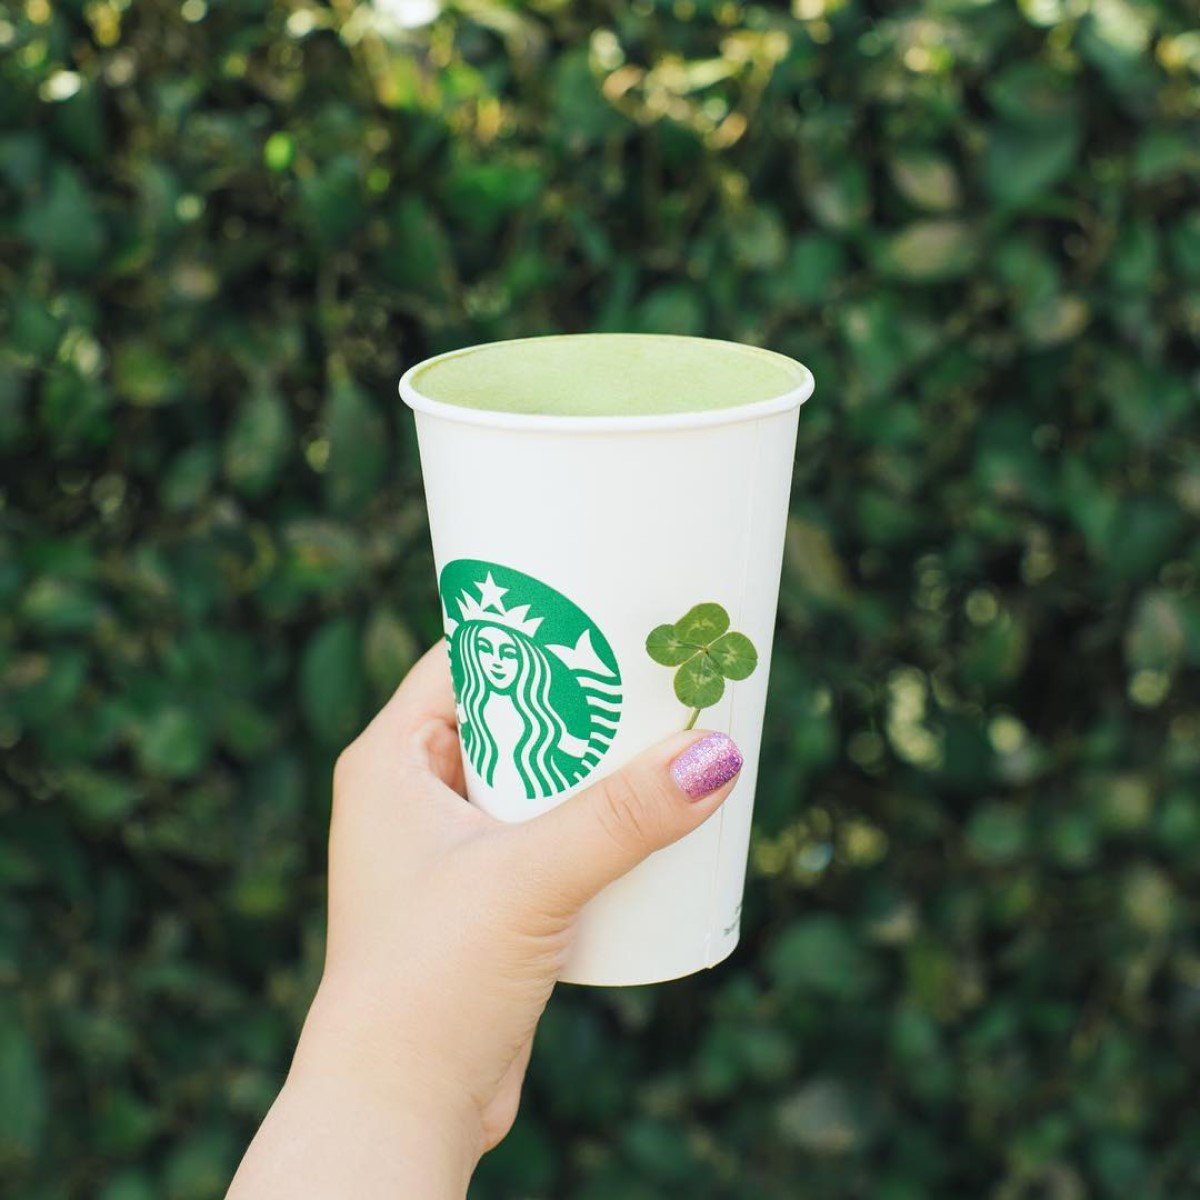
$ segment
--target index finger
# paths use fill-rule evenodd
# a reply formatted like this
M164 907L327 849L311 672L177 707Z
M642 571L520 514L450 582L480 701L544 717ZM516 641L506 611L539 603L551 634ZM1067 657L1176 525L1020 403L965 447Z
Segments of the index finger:
M444 639L431 646L413 666L390 698L368 725L361 736L367 740L386 739L388 744L400 748L410 748L428 753L427 743L431 735L439 741L444 741L445 731L456 735L456 710L447 649Z

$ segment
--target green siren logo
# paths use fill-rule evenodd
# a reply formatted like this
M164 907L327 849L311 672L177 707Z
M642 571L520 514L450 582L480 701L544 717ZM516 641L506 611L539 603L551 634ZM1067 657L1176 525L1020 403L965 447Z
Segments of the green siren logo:
M570 787L590 774L608 749L619 721L622 698L620 673L611 647L597 626L575 604L549 586L512 568L479 560L457 559L444 566L439 583L463 748L476 772L491 788L521 791L530 799L548 798Z

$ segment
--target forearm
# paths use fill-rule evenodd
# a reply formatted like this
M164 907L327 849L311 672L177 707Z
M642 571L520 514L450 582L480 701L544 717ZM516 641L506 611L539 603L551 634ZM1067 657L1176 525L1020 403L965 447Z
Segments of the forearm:
M245 1155L226 1200L374 1200L462 1200L481 1151L477 1132L463 1115L436 1101L427 1089L374 1065L358 1064L337 1045L325 1045L325 1033L308 1023L290 1075Z

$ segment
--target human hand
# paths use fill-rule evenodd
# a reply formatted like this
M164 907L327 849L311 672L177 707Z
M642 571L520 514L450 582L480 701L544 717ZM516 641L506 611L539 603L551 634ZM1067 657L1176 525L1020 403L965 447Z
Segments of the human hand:
M569 950L574 922L583 903L645 858L701 825L728 796L742 759L728 737L699 730L676 734L542 816L520 824L503 824L467 803L447 655L440 642L417 663L390 701L337 762L330 841L328 941L324 973L283 1092L249 1151L230 1192L231 1200L341 1196L461 1196L480 1155L499 1141L513 1124L537 1023Z

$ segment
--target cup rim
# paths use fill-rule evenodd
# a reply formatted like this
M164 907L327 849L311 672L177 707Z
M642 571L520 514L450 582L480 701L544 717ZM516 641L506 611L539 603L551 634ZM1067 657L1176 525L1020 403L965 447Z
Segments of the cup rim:
M744 353L769 357L787 365L797 375L796 386L778 395L746 404L694 412L612 415L586 415L519 413L466 407L432 399L419 391L414 382L417 373L440 362L494 346L539 341L549 338L627 336L622 334L599 333L595 334L552 334L479 343L455 349L417 362L401 375L398 387L401 400L415 411L448 420L498 429L581 433L649 431L675 429L695 429L754 420L799 408L812 394L816 383L811 371L798 361L775 351L728 340L669 334L634 335L676 340L709 342L732 348Z

